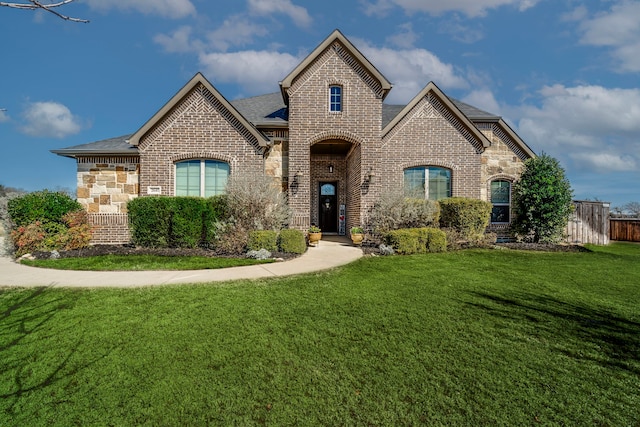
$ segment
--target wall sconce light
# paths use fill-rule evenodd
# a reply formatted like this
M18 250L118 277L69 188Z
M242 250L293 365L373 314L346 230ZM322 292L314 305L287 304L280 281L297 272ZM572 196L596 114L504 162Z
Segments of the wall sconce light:
M330 164L329 167L329 173L333 173L334 169L334 168L333 164Z
M368 174L368 181L370 185L372 183L375 176L375 175L372 168L370 168Z
M302 172L298 171L299 172L296 172L293 178L293 182L294 184L298 184L301 179L303 175Z

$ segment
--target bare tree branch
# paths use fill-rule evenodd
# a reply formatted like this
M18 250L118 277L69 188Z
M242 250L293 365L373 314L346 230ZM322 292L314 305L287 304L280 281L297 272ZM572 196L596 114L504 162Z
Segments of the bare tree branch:
M51 13L55 15L64 20L83 23L87 23L90 21L83 19L70 17L70 16L59 13L55 8L68 4L73 2L75 0L63 0L56 3L43 3L38 0L28 0L28 3L4 2L0 1L0 8L1 6L19 9L34 10L41 9Z

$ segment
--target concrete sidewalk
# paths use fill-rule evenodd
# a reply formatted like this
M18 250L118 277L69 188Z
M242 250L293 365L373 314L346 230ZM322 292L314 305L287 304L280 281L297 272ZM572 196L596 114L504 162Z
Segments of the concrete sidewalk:
M132 271L114 272L92 271L74 271L58 270L30 267L18 264L4 254L0 255L0 286L25 287L47 286L66 287L129 287L225 281L243 279L254 279L292 275L323 270L347 264L361 257L362 249L353 246L346 237L328 237L317 246L308 248L307 252L299 257L289 261L266 264L210 270L166 271Z

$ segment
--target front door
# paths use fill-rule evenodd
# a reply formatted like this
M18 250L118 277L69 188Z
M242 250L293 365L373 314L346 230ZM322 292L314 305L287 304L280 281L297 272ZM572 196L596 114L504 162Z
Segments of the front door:
M337 182L319 182L319 226L323 232L332 233L336 233L338 230L338 208L337 204L338 200L337 195Z

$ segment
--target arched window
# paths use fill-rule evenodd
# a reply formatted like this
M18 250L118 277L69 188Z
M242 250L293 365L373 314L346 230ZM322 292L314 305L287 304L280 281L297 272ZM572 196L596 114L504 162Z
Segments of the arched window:
M511 184L509 181L501 180L496 180L491 182L491 202L492 204L491 223L510 223L511 198Z
M175 184L175 196L193 196L208 197L225 193L224 192L229 174L229 165L224 162L212 160L189 160L176 163Z
M407 197L425 198L431 200L438 200L451 197L451 170L439 167L428 166L426 167L419 167L409 168L404 170L404 192Z
M342 87L338 85L332 85L329 87L330 91L330 112L342 112Z

